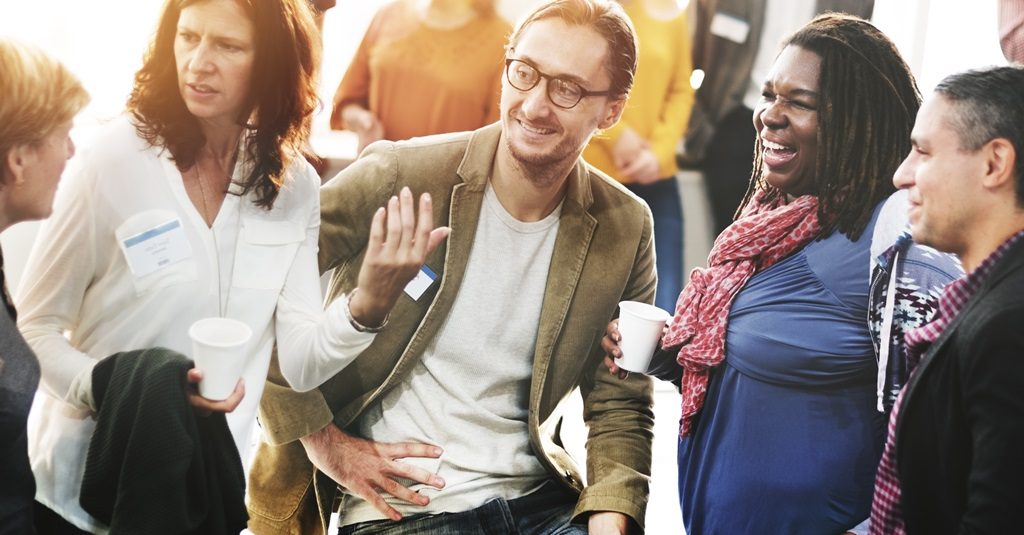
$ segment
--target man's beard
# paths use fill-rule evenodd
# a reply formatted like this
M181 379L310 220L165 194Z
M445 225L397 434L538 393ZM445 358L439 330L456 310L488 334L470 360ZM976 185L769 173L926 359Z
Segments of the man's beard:
M572 142L573 140L568 138L564 139L547 153L532 155L523 154L516 149L510 137L506 136L505 144L515 163L522 170L526 178L539 187L547 187L564 178L566 171L559 168L563 163L570 159L574 160L578 155Z

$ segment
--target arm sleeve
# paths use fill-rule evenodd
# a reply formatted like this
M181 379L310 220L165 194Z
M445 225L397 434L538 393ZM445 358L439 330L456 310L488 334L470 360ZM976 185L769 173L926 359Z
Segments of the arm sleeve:
M673 66L673 72L670 83L649 141L659 164L659 177L665 177L674 175L676 148L686 129L694 103L695 93L690 83L690 77L693 69L690 48L689 29L684 15L677 19L678 35Z
M330 123L331 129L342 130L346 128L341 113L343 108L349 104L357 104L369 110L369 96L370 80L369 57L370 50L375 46L378 28L380 24L381 13L379 11L371 23L357 49L334 95Z
M19 293L19 329L39 359L42 375L41 387L54 396L82 408L89 408L88 400L75 394L89 391L82 378L88 379L97 360L73 347L65 334L77 326L83 299L95 275L99 246L112 247L114 242L100 244L96 238L95 200L89 188L97 171L87 164L70 175L60 190L53 215L41 228L35 239L25 270Z
M959 533L1009 533L1019 530L1019 507L1024 501L1024 457L1020 453L1024 447L1024 369L1020 362L1024 354L1024 309L1019 306L996 316L968 342L972 347L963 378L963 401L972 444L966 508L959 527Z
M374 339L374 334L357 332L348 320L344 308L347 304L346 299L337 299L323 310L317 265L317 243L320 225L320 205L317 187L319 181L311 169L304 169L304 176L300 179L307 185L313 201L308 211L305 238L297 253L279 296L275 316L278 347L278 360L282 374L292 388L301 393L314 389L352 362Z
M627 515L639 526L643 527L651 473L651 448L653 437L652 380L641 374L632 374L623 381L608 373L603 364L597 364L581 385L584 404L584 419L589 428L589 435L586 443L588 482L578 501L574 516L600 511L616 511ZM656 282L651 217L648 210L633 269L621 299L653 303Z
M373 336L353 331L344 313L345 299L337 299L330 304L324 313L319 310L319 289L315 270L306 264L288 276L301 278L303 285L317 285L316 290L307 286L295 293L303 295L301 304L291 301L285 303L285 314L292 313L297 307L307 311L302 314L323 314L322 323L299 319L291 326L278 327L278 351L272 360L260 408L262 425L270 442L276 445L293 441L320 430L333 420L333 413L321 391L315 387L342 370L372 341ZM319 242L318 260L321 273L345 265L357 259L367 243L370 223L375 210L393 194L397 177L397 166L389 141L371 144L361 157L320 189ZM330 342L328 333L334 331L340 336L341 342ZM310 388L305 392L297 392L288 385L293 380L299 388ZM329 357L332 348L339 348L337 358ZM315 335L303 334L303 330L316 330ZM319 339L320 348L312 345L310 341ZM306 253L301 262L313 262ZM317 300L316 309L310 309L311 300ZM305 341L292 345L293 341L305 337ZM309 228L307 239L316 234ZM310 214L310 227L316 224Z

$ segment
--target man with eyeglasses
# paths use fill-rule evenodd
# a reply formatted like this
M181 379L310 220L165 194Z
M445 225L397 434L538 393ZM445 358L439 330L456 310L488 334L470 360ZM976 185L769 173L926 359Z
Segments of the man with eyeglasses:
M620 300L653 301L656 283L651 214L641 200L582 160L581 152L595 132L612 126L622 113L636 67L636 38L619 4L605 0L556 0L538 8L521 22L508 41L500 123L474 131L371 145L360 158L322 188L321 269L335 268L329 299L355 295L373 213L395 195L410 197L404 187L431 195L434 223L452 228L447 240L433 252L390 314L361 307L349 314L356 329L379 331L367 350L350 363L321 363L324 384L308 393L293 392L273 373L262 403L262 424L266 434L250 474L250 529L256 533L316 533L326 529L331 510L339 503L339 533L625 533L643 530L650 474L652 426L651 383L640 373L621 382L601 365L600 339ZM586 478L558 436L565 402L579 386L588 430ZM374 318L369 326L351 318Z

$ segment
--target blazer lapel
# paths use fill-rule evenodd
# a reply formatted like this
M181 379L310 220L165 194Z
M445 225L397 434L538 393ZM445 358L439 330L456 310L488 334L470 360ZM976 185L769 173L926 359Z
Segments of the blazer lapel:
M551 370L551 359L557 344L585 264L589 248L597 223L587 210L592 202L588 171L580 159L569 178L569 185L561 213L558 232L550 264L542 308L539 320L537 339L535 347L530 399L530 418L539 424L542 408L549 407L551 394L546 388L549 378L560 380L570 380L576 373L561 367ZM559 363L573 368L581 362L574 360ZM558 371L554 375L550 371Z
M444 262L438 292L397 363L385 382L377 391L373 398L391 388L419 358L429 343L433 340L450 311L461 286L474 241L486 186L501 130L496 124L477 131L471 138L457 172L464 182L455 185L452 190L447 224L452 230L446 241Z

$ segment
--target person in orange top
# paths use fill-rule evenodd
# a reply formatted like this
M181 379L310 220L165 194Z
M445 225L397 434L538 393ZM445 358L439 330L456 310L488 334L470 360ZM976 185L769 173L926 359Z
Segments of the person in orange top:
M512 28L494 11L494 0L398 0L381 8L372 21L334 97L331 125L332 129L349 129L359 134L359 150L378 139L398 140L433 134L477 129L498 119L498 96L502 71L505 39Z
M682 261L683 221L678 186L675 176L677 169L675 157L676 147L685 130L694 101L694 91L689 81L692 71L691 46L685 13L675 0L622 0L621 4L632 20L639 39L638 67L634 87L622 118L618 124L592 139L584 154L585 160L624 184L649 204L654 218L658 279L656 305L670 312L674 311L675 300L682 288Z

